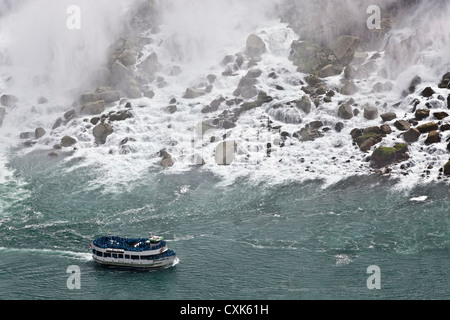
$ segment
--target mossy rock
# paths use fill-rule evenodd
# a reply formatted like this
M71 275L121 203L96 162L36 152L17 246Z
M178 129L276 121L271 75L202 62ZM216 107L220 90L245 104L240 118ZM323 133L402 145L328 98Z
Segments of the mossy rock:
M378 143L382 142L382 136L373 132L365 132L365 133L354 140L358 145L362 151L367 151L371 149L371 147Z
M439 127L438 124L434 123L435 122L431 122L418 126L417 129L422 133L429 133L429 132L438 130Z
M375 150L372 155L372 159L375 167L380 168L385 167L397 162L401 162L406 160L410 157L406 153L408 150L408 144L398 144L392 148L388 147L380 147Z

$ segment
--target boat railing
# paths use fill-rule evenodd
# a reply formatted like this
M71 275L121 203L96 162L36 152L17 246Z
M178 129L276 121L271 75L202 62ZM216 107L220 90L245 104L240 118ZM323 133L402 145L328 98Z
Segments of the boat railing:
M101 237L93 241L94 245L100 248L104 248L121 249L128 251L140 252L153 250L157 250L166 246L168 244L164 241L155 244L147 245L146 242L149 239L141 238L132 238L110 237Z

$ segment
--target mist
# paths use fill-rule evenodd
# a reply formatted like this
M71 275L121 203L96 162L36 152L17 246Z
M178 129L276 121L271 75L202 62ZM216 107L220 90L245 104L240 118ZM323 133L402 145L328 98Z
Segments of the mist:
M112 1L102 0L91 1L86 0L23 0L3 2L1 6L2 15L0 23L0 45L6 49L2 54L2 73L10 75L6 80L10 92L22 97L28 97L33 99L38 96L49 96L53 98L70 96L81 88L89 86L89 82L105 60L108 47L126 27L125 11L130 2L119 0ZM81 15L81 22L80 29L69 29L66 25L71 13L66 11L72 5L79 6Z

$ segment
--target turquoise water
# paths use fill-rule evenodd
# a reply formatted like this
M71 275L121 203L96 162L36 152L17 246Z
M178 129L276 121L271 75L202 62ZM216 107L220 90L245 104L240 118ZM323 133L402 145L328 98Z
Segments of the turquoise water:
M69 170L78 160L64 161L48 158L44 163L40 154L11 159L10 168L15 170L15 176L1 186L3 208L0 214L0 299L177 299L283 299L290 300L313 299L450 299L450 222L448 185L431 184L415 188L407 193L395 190L393 182L381 177L351 178L324 189L319 181L278 185L254 184L241 180L225 188L214 175L196 168L181 174L171 174L150 170L131 186L124 186L122 192L111 192L102 184L95 185L106 172L98 168ZM164 235L179 257L179 263L170 268L154 271L137 271L102 267L95 264L88 253L89 243L97 237L108 232L123 236L146 236L150 231ZM369 290L366 285L370 265L379 265L381 272L381 290ZM67 268L73 265L80 267L81 289L72 291L67 288ZM417 202L409 199L419 196L428 196L427 200Z

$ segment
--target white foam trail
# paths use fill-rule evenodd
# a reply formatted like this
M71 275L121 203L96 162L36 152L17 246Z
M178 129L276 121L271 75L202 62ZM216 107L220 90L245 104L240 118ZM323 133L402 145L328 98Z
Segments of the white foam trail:
M428 198L428 196L418 196L420 197L415 197L410 199L410 201L417 202L423 202L427 200Z
M87 253L62 250L42 249L30 249L12 248L0 247L0 251L15 252L23 253L27 253L46 254L53 255L75 259L85 261L91 261L92 259L92 255L91 253Z

